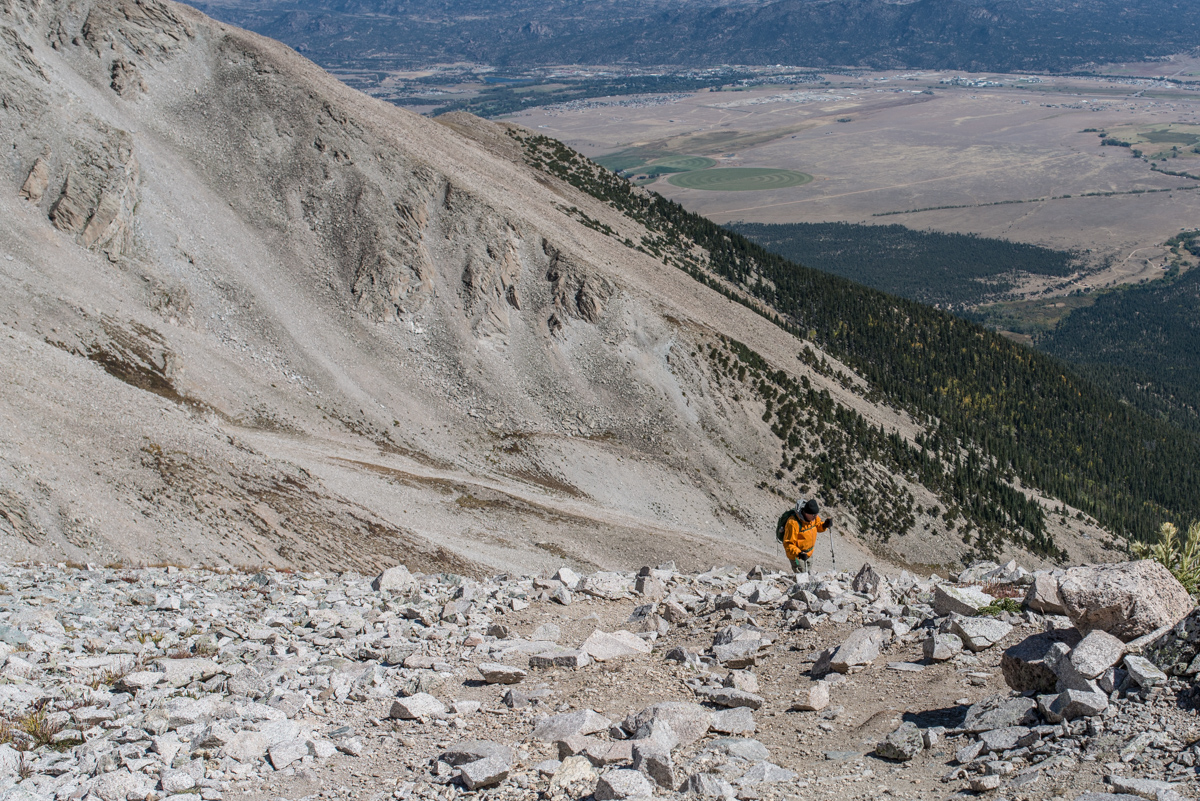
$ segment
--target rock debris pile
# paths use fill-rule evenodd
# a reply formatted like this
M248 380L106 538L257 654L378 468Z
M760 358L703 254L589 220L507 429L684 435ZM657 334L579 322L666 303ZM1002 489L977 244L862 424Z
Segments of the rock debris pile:
M454 798L628 799L678 793L715 798L780 798L865 781L902 796L915 771L966 791L1027 793L1035 782L1069 792L1103 789L1166 801L1197 780L1200 728L1194 709L1198 614L1148 562L1033 575L1016 566L982 563L951 580L883 575L867 564L858 574L805 575L717 568L701 574L681 574L670 564L628 573L560 570L551 577L503 575L481 581L448 574L414 576L401 565L376 576L158 568L0 567L0 801L195 801L224 801L234 793L265 798ZM889 710L868 699L869 684L933 705ZM902 686L928 680L961 698L938 705L926 688ZM872 721L895 714L897 722L872 736ZM996 661L1010 690L996 693ZM838 750L808 749L813 740Z

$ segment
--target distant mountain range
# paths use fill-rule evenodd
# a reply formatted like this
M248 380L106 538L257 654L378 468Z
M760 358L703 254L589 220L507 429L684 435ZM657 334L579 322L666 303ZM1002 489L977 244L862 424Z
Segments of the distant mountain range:
M374 57L409 66L465 61L512 67L570 63L692 66L785 64L819 66L856 65L877 68L915 68L987 71L1066 71L1100 63L1159 57L1200 47L1200 18L1193 3L1176 0L1077 0L916 0L910 3L881 0L778 0L771 2L700 0L509 1L463 0L352 0L330 3L307 0L218 0L192 4L213 16L281 40L325 65Z

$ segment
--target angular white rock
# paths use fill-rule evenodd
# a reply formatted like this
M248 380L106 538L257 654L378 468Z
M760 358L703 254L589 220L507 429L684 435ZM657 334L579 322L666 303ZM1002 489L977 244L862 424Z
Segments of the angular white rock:
M553 742L566 739L574 735L585 735L607 730L612 722L589 708L548 717L537 724L532 735L536 739L543 742Z
M994 601L993 597L985 593L981 589L972 586L960 587L940 584L935 588L934 609L938 615L947 615L953 612L966 616L973 616L977 614L979 608L990 605Z
M1187 615L1193 607L1193 602L1185 589L1164 566L1153 560L1144 559L1127 563L1070 568L1059 582L1059 592L1068 615L1079 630L1086 633L1096 629L1104 630L1127 642L1152 632L1161 627L1173 625Z
M610 634L596 629L581 645L580 650L586 652L593 659L599 662L603 662L618 658L648 654L652 649L650 645L636 635L626 631L617 631Z
M936 662L946 661L958 655L963 649L963 642L957 634L935 632L923 642L923 653L926 659Z
M426 693L418 693L406 698L401 698L394 701L389 713L390 718L409 720L419 719L444 715L446 710L445 705L435 697Z
M828 682L822 681L817 681L804 690L800 691L799 699L794 703L793 708L799 711L820 711L828 706L830 698Z
M520 668L498 663L487 662L479 664L478 669L487 684L517 684L526 678L527 672Z
M580 576L574 571L569 568L564 566L557 571L554 578L560 582L570 590L575 590L578 586L581 580Z
M646 798L653 795L653 787L643 774L637 770L617 769L602 775L597 785L594 795L595 801L619 801L623 799Z
M270 744L267 738L260 732L244 730L235 734L222 748L223 754L239 762L246 763L255 762L263 758Z
M1098 629L1087 634L1071 652L1068 659L1078 674L1089 679L1094 679L1106 670L1119 662L1125 651L1125 644L1118 638L1102 630Z
M1168 679L1166 674L1146 658L1136 655L1127 655L1124 661L1124 666L1130 677L1139 687L1146 688L1157 686L1165 683Z
M1067 690L1058 695L1049 708L1053 714L1064 720L1072 720L1079 717L1092 717L1101 713L1108 707L1108 697L1102 693Z
M307 742L303 738L276 744L268 748L268 755L272 765L277 770L281 770L308 755L309 751Z
M384 571L372 581L371 588L377 592L407 592L417 587L417 582L405 565L398 565Z
M500 784L508 777L510 766L508 762L499 757L491 756L465 764L460 767L460 774L463 782L467 789L471 791Z
M1062 602L1058 589L1058 577L1048 573L1040 573L1035 575L1033 583L1029 588L1024 599L1025 606L1034 611L1045 614L1066 615L1066 609Z
M991 647L1012 632L1013 627L1009 624L989 616L961 617L955 619L951 626L952 632L960 637L963 643L969 650L977 652Z
M869 664L879 656L881 647L884 643L887 636L883 629L872 626L868 626L855 631L835 650L830 660L832 670L842 673L848 672L851 667Z

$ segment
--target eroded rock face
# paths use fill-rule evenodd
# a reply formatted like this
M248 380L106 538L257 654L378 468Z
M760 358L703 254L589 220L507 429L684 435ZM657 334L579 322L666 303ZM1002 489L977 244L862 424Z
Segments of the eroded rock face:
M140 166L133 150L133 142L128 133L97 123L98 141L79 143L75 151L69 155L69 164L58 196L49 210L50 221L62 232L76 235L78 242L86 248L103 250L114 262L128 249L128 235L139 196Z
M312 216L322 220L336 215L349 204L371 210L353 230L341 232L348 240L349 268L353 275L352 291L359 311L376 322L395 322L406 313L422 306L432 288L433 262L424 242L435 187L425 183L413 183L415 197L395 203L390 214L382 211L387 206L378 187L368 186L359 189L366 197L352 201L346 196L333 196L310 205ZM347 177L346 193L361 181ZM346 164L344 170L353 174L353 165Z
M76 233L85 225L89 215L85 186L87 185L73 173L68 171L58 198L52 207L50 213L50 219L58 229L65 232Z
M123 58L118 58L113 61L110 72L111 76L110 86L118 94L124 96L134 95L146 91L147 87L139 68L133 61Z
M1141 560L1129 563L1071 568L1059 582L1059 592L1068 616L1083 634L1098 628L1126 642L1180 621L1192 610L1193 602L1187 592L1165 567L1152 560Z
M35 204L40 203L48 187L49 181L49 164L46 156L39 156L35 162L21 188L20 195L23 199Z
M543 250L550 259L545 278L550 284L554 310L548 319L547 325L552 334L559 333L569 319L578 319L595 324L601 320L604 310L604 304L613 293L613 286L602 277L588 273L558 248L547 241L543 241Z
M521 241L515 230L507 226L501 226L501 235L469 253L462 274L464 305L471 318L477 335L504 334L510 330L510 315L518 313L522 310L521 294L518 284L522 276Z
M116 0L115 2L96 5L90 9L81 31L83 40L98 54L104 49L118 49L159 61L180 49L196 35L191 25L176 8L154 0Z

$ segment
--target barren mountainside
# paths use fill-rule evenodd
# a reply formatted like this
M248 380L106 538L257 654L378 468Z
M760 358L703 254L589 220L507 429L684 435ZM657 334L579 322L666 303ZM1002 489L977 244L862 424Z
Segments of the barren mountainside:
M796 494L821 491L820 481L780 480L781 447L761 396L763 370L811 393L803 446L814 468L839 458L831 432L838 420L908 441L921 432L907 416L888 407L836 361L648 252L624 245L647 236L637 221L527 163L519 132L464 116L428 120L352 91L282 45L220 24L185 6L153 0L0 1L0 127L7 150L0 196L0 350L0 533L10 558L221 562L372 569L402 560L415 569L478 572L515 565L604 567L674 559L682 565L783 560L773 540L775 517ZM854 460L858 492L896 501L897 517L868 520L857 506L835 505L839 568L856 565L870 547L915 564L956 564L973 550L933 492L877 462ZM1051 524L1059 545L1078 560L1096 554L1108 537L1087 522L1063 517Z

